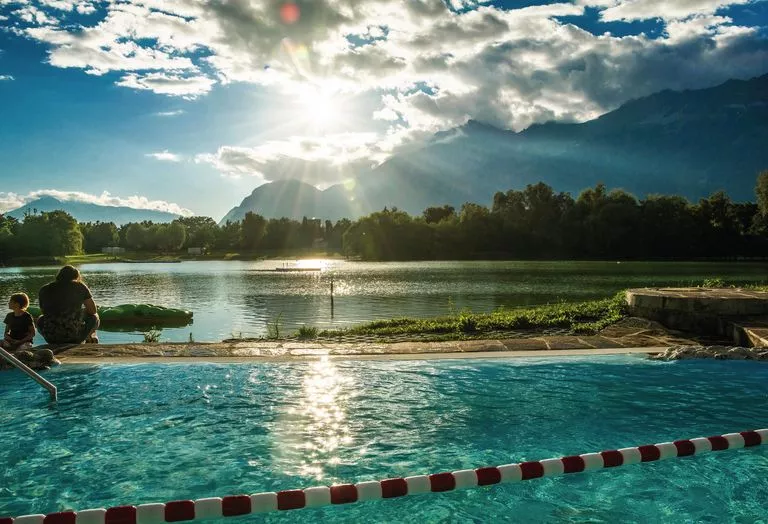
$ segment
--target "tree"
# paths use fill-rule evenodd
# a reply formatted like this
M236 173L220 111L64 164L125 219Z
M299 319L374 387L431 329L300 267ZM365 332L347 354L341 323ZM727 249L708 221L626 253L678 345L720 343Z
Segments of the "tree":
M218 249L226 250L239 248L241 237L241 222L237 221L236 222L228 221L216 230L216 237L213 245Z
M758 176L755 190L756 194L758 207L760 212L763 216L768 217L768 170L763 170Z
M455 216L455 209L453 206L445 205L441 207L430 207L423 211L423 219L429 224L435 224Z
M182 248L186 240L186 229L180 222L176 220L169 225L165 226L164 237L164 246L167 250L176 251Z
M13 229L15 219L5 216L0 214L0 263L4 263L13 253L12 249L14 236Z
M127 226L125 233L125 239L126 247L130 249L139 250L146 248L147 234L147 228L143 225L139 223L132 223Z
M215 221L209 217L201 217L194 216L190 217L183 217L176 220L186 228L186 238L185 247L200 247L206 249L214 246L217 237L218 227Z
M118 230L114 223L110 222L97 222L95 223L80 223L80 229L84 238L84 248L87 253L93 253L100 252L103 247L116 247L119 243L119 235Z
M241 226L241 247L245 250L252 251L260 247L266 233L267 227L267 222L263 217L252 212L247 212Z
M53 211L26 215L21 225L19 226L15 244L20 254L35 256L64 256L82 254L83 237L77 222L72 216L63 211Z

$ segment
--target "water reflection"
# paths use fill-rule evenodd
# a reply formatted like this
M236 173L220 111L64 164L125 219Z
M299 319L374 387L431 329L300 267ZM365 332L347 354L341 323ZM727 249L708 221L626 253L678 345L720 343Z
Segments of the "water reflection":
M352 445L353 436L346 412L355 390L354 380L351 376L341 373L333 362L325 357L309 365L303 378L301 387L292 398L287 399L275 424L271 435L273 459L277 467L285 474L322 481L327 478L342 461L345 446Z
M610 296L623 288L653 285L695 285L712 276L718 276L729 282L765 282L768 267L765 263L697 263L515 262L435 262L371 263L313 260L304 262L310 267L326 264L322 272L275 272L281 261L185 262L178 264L85 264L81 270L99 304L148 303L194 311L194 323L190 326L162 329L163 341L187 341L191 336L197 341L218 341L234 336L253 337L266 336L270 325L279 319L281 335L293 333L303 325L327 329L346 327L372 320L397 317L425 317L443 315L466 308L479 312L489 312L495 309ZM57 268L0 268L0 297L8 297L12 292L25 291L36 302L39 288L54 277ZM102 342L139 342L144 338L139 330L127 333L103 333ZM330 282L334 283L334 307L331 311Z

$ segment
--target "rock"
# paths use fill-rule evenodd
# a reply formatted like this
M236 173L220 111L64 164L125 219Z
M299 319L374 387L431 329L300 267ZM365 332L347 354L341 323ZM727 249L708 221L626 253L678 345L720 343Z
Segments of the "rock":
M648 357L652 360L657 360L666 361L692 359L744 360L768 361L768 351L762 348L729 347L723 346L671 346L663 352Z
M32 349L13 352L12 353L17 359L32 369L38 371L50 369L51 366L61 364L54 356L52 351L48 349ZM0 363L0 370L14 369L14 367L3 359Z

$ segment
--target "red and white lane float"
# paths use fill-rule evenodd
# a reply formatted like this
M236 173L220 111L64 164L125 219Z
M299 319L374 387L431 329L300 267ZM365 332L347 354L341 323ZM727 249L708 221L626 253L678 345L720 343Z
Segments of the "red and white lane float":
M340 485L243 495L175 501L163 503L116 507L23 516L0 518L0 524L156 524L217 518L345 504L429 493L436 493L567 474L695 455L708 452L759 446L768 443L768 428L705 438L696 438L551 459L475 469Z

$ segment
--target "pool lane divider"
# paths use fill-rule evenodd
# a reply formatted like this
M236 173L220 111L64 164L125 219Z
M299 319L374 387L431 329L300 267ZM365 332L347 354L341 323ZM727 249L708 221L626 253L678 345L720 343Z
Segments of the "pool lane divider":
M581 472L702 454L707 452L760 446L768 443L768 428L705 438L697 438L535 461L491 467L350 484L243 495L175 501L171 502L75 511L0 518L0 524L156 524L228 517L319 507L394 498L409 495L444 492Z

